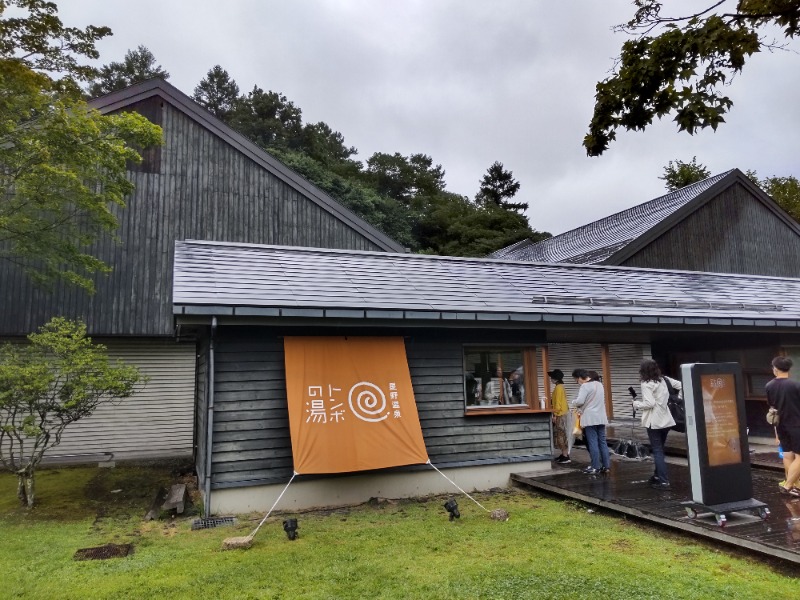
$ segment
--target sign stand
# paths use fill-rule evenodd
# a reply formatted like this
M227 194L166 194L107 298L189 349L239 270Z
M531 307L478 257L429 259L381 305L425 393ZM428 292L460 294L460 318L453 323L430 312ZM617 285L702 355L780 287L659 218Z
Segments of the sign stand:
M685 509L689 519L695 519L700 512L709 512L714 515L717 525L724 527L727 522L727 514L735 512L740 512L751 511L763 520L769 516L770 512L766 504L752 498L744 501L711 505L707 505L692 501L680 502Z
M713 513L719 527L725 527L728 513L752 511L764 520L770 514L767 505L753 498L747 432L744 418L745 410L741 370L738 363L694 363L681 365L686 415L688 453L692 493L692 500L682 503L690 519L695 519L700 511Z

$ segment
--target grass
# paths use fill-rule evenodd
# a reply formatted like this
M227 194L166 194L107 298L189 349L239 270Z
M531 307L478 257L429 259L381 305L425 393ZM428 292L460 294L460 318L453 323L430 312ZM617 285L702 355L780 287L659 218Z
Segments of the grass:
M2 598L99 598L209 598L244 600L254 598L348 598L459 599L600 598L640 599L715 598L800 598L800 581L763 562L616 517L588 511L582 504L542 497L522 490L476 496L487 509L504 508L512 514L508 522L495 522L467 499L458 499L463 518L449 523L440 497L392 503L370 503L355 508L299 514L300 539L290 542L280 528L281 517L266 522L249 550L221 551L222 539L249 534L262 515L242 516L237 526L191 531L194 515L145 523L142 519L158 486L171 481L170 469L150 466L119 466L115 469L73 468L43 471L38 478L38 506L30 512L17 506L14 478L0 474L0 563L3 567ZM135 552L127 558L79 562L72 559L75 550L110 543L134 543Z

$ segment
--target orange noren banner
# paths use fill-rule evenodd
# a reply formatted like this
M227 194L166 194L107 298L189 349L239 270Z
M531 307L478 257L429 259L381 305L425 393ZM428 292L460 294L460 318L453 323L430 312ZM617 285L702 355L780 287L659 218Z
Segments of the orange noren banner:
M403 339L398 337L286 337L284 341L285 351L286 381L294 470L300 474L342 473L426 463L428 459L415 402Z

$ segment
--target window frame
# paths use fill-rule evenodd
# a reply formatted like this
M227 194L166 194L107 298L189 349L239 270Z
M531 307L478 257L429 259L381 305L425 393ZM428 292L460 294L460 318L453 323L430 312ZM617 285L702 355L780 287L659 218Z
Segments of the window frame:
M545 389L543 393L545 400L545 408L538 408L538 371L537 350L541 351L543 356L542 363L545 359L545 347L541 345L505 343L471 343L462 345L462 367L461 371L462 383L462 401L464 409L464 416L472 416L506 414L548 414L552 412L549 394ZM522 350L522 364L525 375L523 382L525 393L525 403L513 405L495 405L481 406L467 405L467 395L468 397L466 374L468 372L466 360L468 352L477 350L492 352L502 352L506 350Z

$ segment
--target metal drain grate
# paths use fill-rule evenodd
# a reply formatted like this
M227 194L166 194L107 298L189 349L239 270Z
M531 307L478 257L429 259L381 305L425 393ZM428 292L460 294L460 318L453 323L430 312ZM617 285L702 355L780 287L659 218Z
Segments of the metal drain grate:
M212 528L222 526L233 525L237 522L235 517L218 517L220 518L197 519L193 521L191 528L193 530Z
M108 544L103 546L80 549L75 552L73 559L78 561L89 560L103 560L113 558L118 558L128 556L133 550L133 544Z

